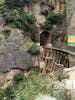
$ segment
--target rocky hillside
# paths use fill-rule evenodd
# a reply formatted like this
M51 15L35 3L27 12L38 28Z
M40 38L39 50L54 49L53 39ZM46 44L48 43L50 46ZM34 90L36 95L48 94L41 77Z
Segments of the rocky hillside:
M20 14L21 12L16 9L15 10L12 5L12 8L12 9L5 8L6 7L5 4L3 8L3 4L2 7L2 13L0 17L0 70L4 72L8 71L12 68L22 68L24 69L28 64L32 64L32 63L34 60L34 58L30 57L30 55L26 53L26 48L23 47L27 44L25 43L26 41L26 36L24 37L22 33L23 30L24 33L29 32L33 34L31 36L33 37L35 32L37 32L37 34L39 34L41 30L42 32L42 27L44 26L46 19L52 12L55 13L63 13L64 11L64 9L65 3L61 1L59 3L59 0L55 1L57 0L40 0L42 1L38 0L38 1L36 0L31 1L33 2L26 3L23 7L22 11L25 11L23 12L22 12L22 16ZM27 30L27 26L25 27L23 27L27 24L25 23L21 28L20 24L22 25L24 21L25 20L28 21L29 20L33 21L32 22L30 23L32 23L32 24L31 24L27 22L28 23L29 25ZM23 21L23 18L25 17L22 18L22 22L20 23L21 22L17 21L21 19L16 19L18 15L19 16L21 17L24 16L27 17L25 18ZM12 25L10 24L14 24L19 26L18 28L14 27L16 28L11 27ZM39 40L37 39L39 35L36 35L35 40ZM23 15L24 12L28 14L27 16ZM27 19L27 20L25 19L27 18L31 18L29 17L32 17L32 19ZM30 27L32 26L33 23L34 28ZM6 2L7 5L10 2ZM58 31L58 29L55 29L55 31ZM35 18L37 19L36 20L36 24L35 22ZM19 29L20 26L21 30L21 32ZM13 11L12 12L12 13L9 12ZM36 16L34 17L32 15ZM3 14L3 18L2 16ZM9 21L8 19L9 17ZM36 27L36 31L35 29ZM19 31L17 31L18 29ZM46 38L45 40L47 40ZM9 6L10 8L10 5ZM9 15L11 16L8 16ZM15 23L12 23L13 22Z
M13 29L9 27L5 26L6 27L2 26L6 23L5 22L2 16L0 16L0 71L2 72L6 72L11 71L9 70L16 68L17 70L17 68L21 69L25 69L25 66L28 66L30 63L30 65L34 64L34 57L30 56L30 54L28 54L26 50L27 50L26 47L25 39L24 38L23 34L21 34L21 32L17 29ZM6 34L7 28L9 32L10 31L7 36Z
M1 4L0 11L0 87L4 88L0 90L0 98L7 100L13 99L14 100L34 100L34 98L36 98L35 100L37 100L41 98L43 94L48 94L47 96L45 95L43 97L47 99L47 98L56 100L67 100L67 96L69 100L71 100L71 93L75 99L75 90L72 90L73 88L75 89L75 77L74 79L75 73L75 68L63 69L65 70L60 69L47 75L42 75L46 73L42 73L42 69L45 65L44 63L40 64L43 66L41 70L37 64L37 59L36 59L40 52L40 48L37 47L36 44L37 43L41 44L41 46L53 46L56 47L65 48L66 46L66 26L65 7L65 0L18 0L19 1L11 0L5 0L5 2ZM72 17L72 23L74 20L74 14ZM71 27L75 25L71 23ZM49 94L54 96L54 97L49 96ZM42 47L41 48L41 52L43 51ZM42 95L36 95L40 93ZM67 75L65 73L66 71ZM8 87L6 88L3 87Z
M65 0L32 0L31 4L30 2L29 5L27 5L23 8L25 12L31 13L34 14L37 20L37 24L40 28L41 23L43 25L46 19L45 20L46 16L45 18L44 13L46 13L47 11L48 15L51 13L51 9L54 9L53 12L56 13L63 13L65 8ZM53 7L54 7L55 8L53 8Z
M7 4L9 4L9 2L4 3L4 5L2 2L0 13L0 73L2 76L0 80L5 80L5 75L7 78L8 72L9 72L13 69L20 69L22 70L27 69L27 66L31 66L34 65L35 61L35 56L30 55L27 51L27 46L28 46L34 43L32 42L36 42L40 43L40 40L43 42L48 40L47 44L50 41L48 37L52 34L52 37L54 37L52 41L55 39L54 45L56 43L58 44L57 47L60 47L63 42L62 43L61 39L63 32L62 27L59 27L62 22L61 20L62 18L62 14L64 13L65 7L65 2L57 0L32 0L32 2L26 3L25 4L22 8L17 6L13 8L13 5L15 6L13 3L12 5L12 9L11 6ZM38 49L34 48L31 48L32 53L38 53ZM39 35L43 32L47 38L46 37L44 41L41 36L42 35ZM55 18L56 17L57 19L54 23L52 22ZM56 33L61 33L61 37L60 34L55 34ZM48 32L49 35L47 36L46 36ZM42 31L46 31L45 33ZM54 33L55 36L53 36ZM60 45L59 43L60 40ZM7 0L9 1L11 0ZM52 16L52 20L51 18ZM8 79L9 81L9 78Z

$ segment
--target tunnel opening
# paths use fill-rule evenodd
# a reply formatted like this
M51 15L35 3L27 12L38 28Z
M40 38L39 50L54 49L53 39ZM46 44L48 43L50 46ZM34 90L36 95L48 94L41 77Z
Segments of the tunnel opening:
M50 33L46 31L43 31L40 35L40 46L46 46L47 44L48 42L49 44L50 37Z

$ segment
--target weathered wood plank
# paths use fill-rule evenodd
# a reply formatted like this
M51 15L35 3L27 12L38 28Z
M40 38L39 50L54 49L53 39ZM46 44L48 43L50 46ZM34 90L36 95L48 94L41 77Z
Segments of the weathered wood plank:
M75 57L75 53L68 50L57 48L51 47L43 46L41 47L46 48L58 51L62 52L72 55L74 55Z
M46 65L46 69L48 72L54 71L60 68L59 67L64 68L64 67L69 67L69 55L71 55L71 56L75 56L75 53L69 51L68 50L60 49L59 48L50 48L50 47L45 47L46 46L42 47L43 48L43 53L42 54L40 54L41 59L40 60L44 61ZM61 66L61 65L63 65ZM62 67L62 66L64 66ZM39 62L40 62L40 61Z

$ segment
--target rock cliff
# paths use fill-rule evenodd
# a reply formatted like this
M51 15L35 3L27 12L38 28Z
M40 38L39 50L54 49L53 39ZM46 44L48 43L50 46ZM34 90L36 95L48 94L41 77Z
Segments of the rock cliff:
M20 33L16 30L18 29L14 29L10 28L11 32L10 33L10 37L9 35L6 39L4 34L3 31L5 28L4 26L3 28L3 21L4 23L3 18L1 18L2 24L1 22L0 29L0 71L5 72L7 72L11 70L11 68L13 68L26 69L24 68L30 64L31 66L34 62L34 59L31 55L26 52L26 47L25 49L24 44L26 44L24 40L23 34Z

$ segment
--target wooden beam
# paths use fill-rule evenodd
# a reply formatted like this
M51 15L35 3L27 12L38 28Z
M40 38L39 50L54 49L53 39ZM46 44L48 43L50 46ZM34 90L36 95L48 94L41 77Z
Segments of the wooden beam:
M42 46L43 48L50 49L62 52L72 55L74 55L75 57L75 53L68 50L57 48L52 47Z

